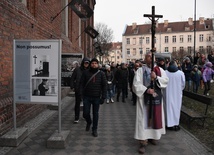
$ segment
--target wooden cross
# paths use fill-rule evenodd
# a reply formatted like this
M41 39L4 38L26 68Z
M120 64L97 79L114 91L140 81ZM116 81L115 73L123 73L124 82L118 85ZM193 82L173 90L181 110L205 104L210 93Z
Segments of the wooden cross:
M34 60L34 64L36 64L36 60L37 56L35 55L33 56Z
M149 17L149 18L152 22L151 26L152 36L152 43L151 48L152 46L151 50L152 54L152 60L151 71L155 70L154 69L154 53L156 50L155 45L154 47L155 43L155 36L156 22L155 18L158 18L157 21L158 19L164 17L161 15L155 15L155 6L152 6L152 14L144 14L144 17ZM149 109L149 116L148 125L149 127L152 126L152 112L153 114L152 105L153 107L152 102L153 98L151 94L150 98ZM150 85L153 90L154 87L154 79L151 79L151 83Z
M156 50L154 45L155 43L155 36L156 22L155 18L159 18L157 20L160 18L163 18L163 15L155 15L155 6L152 6L152 14L144 14L144 17L149 17L149 18L152 22L151 28L152 34L152 43L151 48L152 46L151 51L153 54Z

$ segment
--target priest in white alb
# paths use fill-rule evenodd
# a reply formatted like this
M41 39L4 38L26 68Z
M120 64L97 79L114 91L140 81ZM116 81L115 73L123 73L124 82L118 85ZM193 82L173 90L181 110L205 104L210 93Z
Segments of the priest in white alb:
M151 71L152 61L152 57L151 53L147 53L145 56L145 60L146 64L144 65L136 71L134 79L132 88L134 93L137 95L136 112L136 121L134 138L138 140L139 140L140 144L139 153L144 153L145 151L145 147L149 141L152 145L156 145L158 140L160 139L162 134L165 134L165 121L162 96L162 88L166 88L168 81L168 77L167 77L165 72L162 68L158 66L154 67L154 71ZM152 79L154 79L154 87L150 88L151 80Z

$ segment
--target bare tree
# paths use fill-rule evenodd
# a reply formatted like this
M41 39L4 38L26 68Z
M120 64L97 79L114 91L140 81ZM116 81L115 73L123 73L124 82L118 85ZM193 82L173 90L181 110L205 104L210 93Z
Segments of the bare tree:
M182 62L183 58L188 55L188 52L183 50L179 50L177 51L173 51L172 54L172 59L177 59Z
M113 30L106 25L107 24L101 23L97 23L96 22L95 27L96 30L99 34L95 40L100 46L101 50L101 54L96 52L95 50L95 55L100 57L100 59L102 54L102 57L108 57L109 55L109 53L108 53L112 46L112 41L114 37L113 34Z

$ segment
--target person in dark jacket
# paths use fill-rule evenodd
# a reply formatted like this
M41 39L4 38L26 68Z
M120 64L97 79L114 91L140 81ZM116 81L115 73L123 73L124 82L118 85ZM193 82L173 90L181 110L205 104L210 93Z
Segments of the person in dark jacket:
M121 63L121 68L117 70L115 77L116 81L117 93L117 102L119 102L119 98L122 91L122 102L125 102L125 98L127 94L128 83L129 75L128 70L125 64L126 63Z
M200 84L200 80L202 76L202 74L200 70L199 70L197 65L195 65L194 64L193 69L191 72L191 78L193 82L193 91L194 93L198 93L198 88Z
M80 90L80 82L82 74L83 71L89 68L89 62L90 62L88 58L83 58L82 63L81 61L81 66L75 68L73 73L71 77L71 81L70 86L71 89L74 89L75 93L75 109L74 107L75 113L75 117L74 122L75 124L79 122L80 110L80 104L82 100Z
M163 57L159 57L161 58L158 58L157 63L157 65L163 69L164 70L166 70L165 59Z
M38 86L38 89L40 93L40 96L45 96L47 91L50 89L46 88L47 79L42 79L42 83Z
M187 86L187 90L190 91L191 87L191 77L192 65L190 60L187 56L186 58L185 56L184 61L182 65L182 70L184 73L186 81Z
M106 99L107 89L107 82L105 74L103 71L99 70L99 61L95 58L93 58L90 62L90 68L87 70L83 72L81 79L81 91L83 98L83 116L85 119L87 123L86 127L86 131L89 131L92 123L92 121L90 113L91 106L92 106L93 112L93 118L92 135L95 137L99 136L98 135L97 130L98 126L99 110L100 104L103 104L105 99Z

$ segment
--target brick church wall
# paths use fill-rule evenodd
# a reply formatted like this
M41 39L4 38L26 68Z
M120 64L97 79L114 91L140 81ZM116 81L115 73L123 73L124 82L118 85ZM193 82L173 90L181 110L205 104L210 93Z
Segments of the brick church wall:
M78 36L79 19L73 12L72 16L72 20L69 21L69 28L76 28L70 32L67 38L61 31L61 27L62 19L60 14L52 23L50 18L54 16L63 8L61 1L55 0L50 0L46 1L42 0L27 0L27 6L17 0L1 0L0 3L0 136L7 132L7 131L13 127L13 61L13 40L16 39L34 40L37 39L62 39L62 53L66 53L79 52L83 50L79 48L78 41L74 41ZM47 105L21 104L17 104L16 108L17 116L17 126L21 125L30 119L36 116L42 111L46 109ZM68 93L68 90L62 90L63 93ZM62 93L62 97L66 96ZM69 10L70 14L72 12Z

